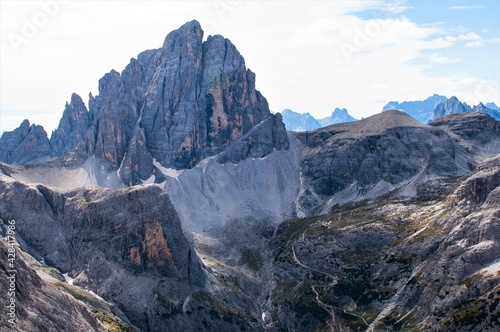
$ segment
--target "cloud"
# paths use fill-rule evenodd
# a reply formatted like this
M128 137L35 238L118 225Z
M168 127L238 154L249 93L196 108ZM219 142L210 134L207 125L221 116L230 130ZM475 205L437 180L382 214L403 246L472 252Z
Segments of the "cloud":
M454 58L441 55L443 54L436 53L432 53L429 57L429 60L434 63L437 64L449 64L458 62L462 61L458 58Z
M449 9L458 10L465 10L478 9L486 7L482 5L463 5L461 6L454 6L448 7Z
M473 41L475 42L468 42L465 44L465 48L473 48L485 46L484 45L482 42L478 41Z

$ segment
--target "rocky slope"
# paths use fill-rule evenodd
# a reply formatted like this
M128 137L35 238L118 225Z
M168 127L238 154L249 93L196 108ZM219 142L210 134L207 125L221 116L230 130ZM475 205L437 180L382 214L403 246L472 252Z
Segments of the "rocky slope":
M144 331L160 331L167 320L171 330L203 328L207 324L231 330L239 324L250 327L251 321L241 321L239 312L222 304L217 308L212 308L213 302L219 303L205 290L206 276L194 251L184 236L177 215L165 193L159 187L154 185L115 191L99 189L87 189L61 193L40 185L28 186L5 178L0 180L0 220L16 220L16 231L22 248L52 266L74 278L74 284L91 290L117 307L116 314ZM230 311L233 315L230 321L221 319Z
M289 150L275 151L266 156L244 158L252 144L252 135L243 136L219 156L206 159L191 169L175 171L158 166L165 178L164 188L153 185L117 190L87 188L60 191L40 185L27 185L13 180L27 170L3 164L0 203L1 220L16 219L24 249L75 278L75 284L91 289L121 311L114 314L145 331L160 331L166 322L171 329L272 330L415 330L443 328L495 330L497 313L496 266L496 224L491 221L497 219L498 157L477 165L475 160L500 153L499 123L484 114L468 113L450 115L425 126L400 111L385 113L353 123L336 125L311 132L288 135ZM464 257L471 247L479 249L479 262ZM488 226L477 237L474 229L476 221ZM338 181L339 185L324 186L329 181ZM197 256L204 263L206 271L202 271ZM181 225L194 247L186 241ZM456 261L464 262L457 272ZM462 227L465 232L449 233ZM468 242L451 251L454 245ZM148 308L143 315L142 302ZM295 220L296 216L313 217Z
M481 164L475 174L466 179L444 179L430 186L421 186L419 195L412 199L398 200L382 200L338 207L326 215L282 223L270 243L273 254L275 284L267 308L268 325L281 330L386 331L493 331L500 328L500 269L499 260L500 230L498 225L500 190L500 159L496 157Z
M14 261L16 293L15 294L15 319L11 321L12 316L7 315L8 312L5 301L0 302L0 310L3 314L0 318L0 325L11 331L130 331L136 331L136 329L125 323L111 312L117 308L110 308L109 304L94 294L79 287L67 283L63 275L57 270L37 261L28 254L17 248ZM13 270L8 265L8 247L7 236L0 242L0 282L3 291L10 289L10 281L7 277L12 277L12 273L7 271Z

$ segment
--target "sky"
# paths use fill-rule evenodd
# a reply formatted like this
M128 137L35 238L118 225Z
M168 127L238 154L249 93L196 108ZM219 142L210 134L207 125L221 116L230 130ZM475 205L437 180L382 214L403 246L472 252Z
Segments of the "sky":
M34 1L0 0L0 132L13 130L25 119L43 126L49 134L56 128L66 103L74 91L87 103L89 94L98 95L98 79L113 69L121 72L130 61L142 51L161 47L166 34L193 19L199 20L206 35L220 34L231 40L244 57L247 67L256 73L256 87L266 97L273 112L279 112L286 108L302 113L308 112L317 118L328 117L335 107L346 108L356 119L378 113L388 101L422 100L436 93L450 97L454 95L471 105L488 102L500 103L500 0L412 0L260 1L231 0L209 1L70 1L46 0Z

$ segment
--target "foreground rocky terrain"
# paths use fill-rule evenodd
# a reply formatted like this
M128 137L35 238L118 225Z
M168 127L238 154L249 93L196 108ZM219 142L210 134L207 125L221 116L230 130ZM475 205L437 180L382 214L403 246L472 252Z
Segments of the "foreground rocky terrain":
M231 42L218 35L203 41L202 29L195 20L170 33L161 49L142 52L121 74L113 70L99 81L99 96L90 96L89 111L77 94L67 103L58 129L48 138L42 127L25 122L16 130L0 138L0 215L4 236L10 219L16 222L19 312L17 329L176 331L444 331L493 331L500 328L500 224L500 123L484 113L470 112L448 115L426 125L399 111L389 111L355 122L338 124L308 132L286 132L280 114L271 114L264 97L255 88L255 77ZM0 271L5 278L9 270L4 260Z

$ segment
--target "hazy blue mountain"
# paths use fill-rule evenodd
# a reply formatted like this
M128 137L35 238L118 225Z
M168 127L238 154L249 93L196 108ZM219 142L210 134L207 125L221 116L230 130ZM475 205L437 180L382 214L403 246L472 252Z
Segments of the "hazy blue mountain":
M292 131L308 131L328 126L334 124L352 122L357 120L350 115L345 108L336 108L329 117L324 118L320 119L316 119L308 113L300 113L294 112L289 109L285 109L282 113L283 121L285 124L287 130Z
M463 113L468 112L476 112L486 114L497 120L500 120L500 111L486 107L483 103L479 103L477 106L472 107L463 102L460 102L457 97L453 96L445 102L437 105L433 112L432 119L434 120L447 115Z
M321 124L312 116L308 113L298 113L293 111L289 109L285 109L282 113L283 121L287 130L292 131L308 131L316 129L321 127Z
M335 108L335 109L330 116L325 118L321 119L318 120L322 127L328 126L334 124L352 122L357 120L350 115L349 115L347 110L345 108L339 109L341 108Z
M491 103L486 103L485 106L490 109L493 110L495 110L500 111L500 107L495 104L494 102L489 102Z
M422 101L405 101L400 103L396 101L391 101L383 108L382 112L390 110L399 110L404 112L408 114L417 120L423 123L428 123L432 118L433 112L437 105L444 102L448 99L444 96L435 94Z
M444 102L437 105L434 110L432 114L432 120L434 120L447 115L462 113L467 112L471 112L472 108L468 105L459 101L457 97L453 96Z
M500 109L497 107L496 109L485 106L483 103L481 103L473 107L472 111L486 114L497 120L500 120ZM492 104L495 106L496 106L494 103L487 103L491 105Z

